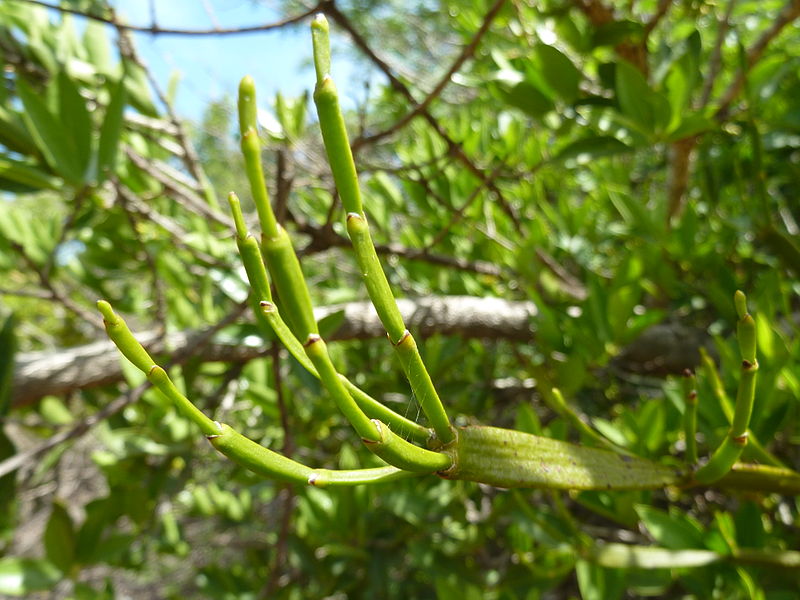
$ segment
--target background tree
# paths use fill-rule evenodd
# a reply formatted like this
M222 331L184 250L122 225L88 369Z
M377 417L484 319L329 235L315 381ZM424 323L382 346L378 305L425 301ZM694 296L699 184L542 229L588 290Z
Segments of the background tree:
M33 2L13 1L0 6L0 47L6 68L0 95L1 302L8 320L0 348L7 373L12 347L18 347L13 385L4 377L1 498L4 510L0 593L24 595L53 588L56 597L433 597L519 598L660 596L793 597L798 570L762 567L765 555L799 547L797 499L761 492L723 496L718 491L557 493L503 490L429 478L378 488L331 491L278 486L212 457L193 428L109 350L91 304L107 297L172 365L187 394L268 446L318 466L351 468L366 458L347 444L348 426L331 408L318 385L244 319L247 289L234 254L230 220L217 201L233 186L245 197L238 150L223 102L209 109L205 122L188 131L138 56L129 32L104 2L69 2L53 13ZM752 429L765 454L744 457L798 466L797 281L800 259L797 243L798 67L797 2L633 2L499 0L491 2L285 4L289 18L323 11L363 63L380 75L367 103L347 116L371 222L391 283L409 299L423 356L453 416L589 443L542 400L541 391L556 384L602 434L629 451L652 458L681 454L684 395L678 382L656 378L699 366L698 346L706 343L730 392L738 371L731 292L746 288L758 317L761 370ZM264 157L276 210L301 249L316 305L349 303L326 311L325 333L350 340L334 346L336 360L364 389L411 418L420 419L387 346L356 303L364 298L343 230L338 202L306 99L281 98L268 107L276 119ZM700 452L715 448L729 427L713 371L705 367L698 378ZM636 570L595 541L648 546ZM455 295L508 301L464 301Z

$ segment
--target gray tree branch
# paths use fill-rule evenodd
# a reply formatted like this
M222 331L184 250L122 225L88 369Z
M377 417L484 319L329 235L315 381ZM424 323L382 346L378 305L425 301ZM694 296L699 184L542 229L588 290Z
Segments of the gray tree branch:
M399 299L398 304L408 327L423 337L437 333L474 338L498 338L524 341L532 338L531 320L538 312L533 302L516 302L495 298L481 298L466 296L434 297L418 299ZM87 345L50 352L23 353L17 357L11 398L15 406L29 404L46 395L61 395L72 391L120 382L123 378L119 353L110 341L102 340ZM318 308L315 312L317 320L341 312L341 322L333 333L328 336L331 341L382 337L385 332L371 304L367 302L353 302L345 304ZM138 340L154 355L185 355L208 330L188 330L161 336L155 331L135 332ZM268 349L260 346L212 342L191 357L204 361L243 362L264 355Z

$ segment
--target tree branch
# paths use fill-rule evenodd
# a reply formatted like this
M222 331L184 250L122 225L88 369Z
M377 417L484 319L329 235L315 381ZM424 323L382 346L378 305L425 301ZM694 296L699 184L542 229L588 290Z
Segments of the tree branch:
M463 47L462 51L445 74L422 102L418 104L409 112L399 120L385 130L372 135L360 138L354 142L354 146L358 147L376 142L398 131L416 117L427 111L430 105L443 91L450 82L453 75L460 70L464 63L472 57L480 42L504 4L506 0L496 0L494 4L485 15L480 27L475 33L469 43Z
M531 339L530 321L538 312L532 302L513 302L495 298L480 298L465 296L433 297L415 300L399 299L398 303L406 324L424 337L437 333L475 338L501 338L522 341ZM15 406L29 404L46 395L61 395L75 390L115 383L122 379L119 354L111 342L105 340L78 347L50 352L25 353L17 357L11 398ZM314 312L317 319L343 311L343 322L330 337L331 341L383 337L385 332L371 304L367 302L353 302L346 304L319 308ZM161 336L156 331L137 332L136 337L153 354L162 355L169 350L174 357L183 355L197 346L197 340L207 336L209 330L189 330ZM243 362L265 355L264 347L235 344L210 343L191 356L203 361Z
M297 23L314 14L320 10L320 6L316 5L297 15L278 21L251 26L223 28L217 27L202 29L188 29L161 27L154 23L147 25L132 25L121 22L112 16L105 16L59 5L55 5L39 0L16 0L24 3L41 6L56 11L83 17L110 25L122 30L129 31L147 33L154 35L203 36L233 35L264 32L285 27L289 25Z

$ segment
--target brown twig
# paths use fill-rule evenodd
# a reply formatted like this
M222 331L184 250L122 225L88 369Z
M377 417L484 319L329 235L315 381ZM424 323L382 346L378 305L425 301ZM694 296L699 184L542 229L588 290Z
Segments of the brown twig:
M95 315L76 303L70 298L59 291L55 286L50 277L27 253L22 245L10 239L9 244L12 249L19 254L22 259L37 276L40 284L50 294L49 298L59 303L67 310L75 315L82 321L87 323L96 329L102 330L101 320Z
M353 146L355 150L362 146L377 142L401 129L416 117L427 111L432 102L441 94L450 82L453 75L460 70L464 63L472 57L480 42L488 30L491 24L500 11L506 0L496 0L484 17L480 26L468 44L463 47L459 55L444 75L427 96L409 112L396 122L382 131L372 135L360 138L354 141Z
M172 176L172 171L157 161L151 160L140 155L127 146L125 150L126 155L134 164L138 168L150 175L168 191L173 198L185 204L189 210L201 214L207 218L214 221L228 229L232 228L232 223L229 217L215 210L193 191L185 187Z
M299 22L319 11L319 6L315 6L297 15L274 22L251 26L222 28L217 27L202 29L186 29L166 27L161 27L154 23L147 25L133 25L120 22L113 16L105 16L59 5L55 5L39 0L16 0L20 2L41 6L60 12L84 17L96 21L108 24L125 31L140 32L156 35L203 36L233 35L264 32L282 28Z
M420 114L448 146L448 153L456 158L494 194L500 206L509 217L517 230L521 233L521 224L518 216L487 172L474 163L466 154L461 146L452 138L441 124L426 107ZM320 9L348 33L356 47L380 69L388 79L392 88L399 93L412 105L417 105L416 100L408 87L397 76L389 65L377 55L363 37L355 28L351 22L338 8L332 0L328 0L320 4ZM359 149L355 147L354 152Z
M746 67L738 72L735 79L727 88L721 99L715 115L718 120L724 120L728 115L731 104L741 90L748 73L761 58L770 42L778 36L784 28L800 17L800 0L789 0L772 24L746 52Z
M704 81L703 89L701 94L700 105L701 108L707 106L717 77L721 69L722 53L722 49L725 37L730 28L731 17L737 0L729 0L723 17L719 20L717 33L714 45L709 61L709 69Z

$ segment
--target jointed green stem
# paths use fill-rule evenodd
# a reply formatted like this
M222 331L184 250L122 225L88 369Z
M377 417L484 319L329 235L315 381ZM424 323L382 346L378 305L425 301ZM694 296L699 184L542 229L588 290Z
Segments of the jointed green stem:
M686 460L689 464L695 464L698 458L697 451L696 435L697 423L697 401L696 379L694 373L688 370L684 374L683 384L685 404L684 423L684 433L686 448L685 456Z
M297 361L314 376L319 378L319 373L308 357L300 342L281 317L277 307L272 301L268 276L260 250L256 241L247 231L239 202L235 194L231 193L228 198L236 228L237 245L257 305L256 315L259 320L263 320ZM396 430L421 442L427 441L430 436L430 431L416 423L399 415L358 388L342 375L338 375L346 390L368 417L378 419L393 426Z
M323 15L318 15L312 23L312 33L317 81L314 96L324 143L336 186L346 213L347 227L361 272L371 300L392 342L397 350L411 386L440 441L446 444L455 438L443 405L427 372L415 344L409 336L372 242L366 217L363 208L357 174L335 86L330 76L330 49L327 21Z
M741 291L737 291L734 298L739 320L737 324L737 335L742 359L740 380L737 395L736 403L729 433L707 463L696 472L695 477L698 482L707 484L716 481L725 475L739 458L748 439L748 428L754 402L756 377L758 366L756 358L756 332L755 321L747 311L745 296Z
M367 448L393 466L407 470L421 472L433 472L448 468L453 463L447 455L427 450L414 445L393 433L386 425L377 420L369 420L347 391L330 358L324 342L318 335L311 334L305 345L305 352L314 364L324 386L336 402L338 407L359 434Z
M443 471L451 467L452 463L452 458L446 454L421 448L410 443L393 432L383 423L377 420L373 420L381 438L377 441L364 440L365 445L375 454L391 465L405 470L424 473Z
M258 135L255 85L252 77L246 76L240 81L238 103L242 153L245 161L245 169L263 233L271 237L277 235L277 223L270 202L261 163L261 145Z
M701 361L705 374L713 393L717 400L728 422L732 422L734 410L718 372L714 361L702 345L700 349ZM779 467L785 467L784 463L773 454L767 450L753 432L748 430L748 442L743 452L751 458L763 463Z
M242 136L241 147L245 162L246 171L262 230L262 246L267 265L272 276L289 325L298 338L304 339L311 333L317 333L309 292L299 263L287 233L276 220L269 199L261 163L261 149L257 126L257 111L255 85L251 77L247 76L242 79L239 88L239 109L240 131ZM229 196L229 202L235 214L238 207L238 200ZM243 228L243 221L240 217L237 226L237 231Z
M188 418L195 423L219 451L241 465L259 474L276 479L319 486L346 486L387 481L412 476L425 469L416 468L413 472L392 467L369 469L337 471L310 468L261 446L235 431L227 425L218 423L209 418L177 390L164 369L154 363L144 349L133 336L124 320L116 314L107 302L98 300L98 307L103 315L109 336L126 358L146 374L149 381ZM388 427L367 421L375 432L374 439L382 444ZM439 457L449 466L449 460L447 456L423 450L399 438L403 442L414 449ZM438 470L435 465L426 472Z
M125 321L115 313L108 302L101 300L96 304L103 317L105 328L110 338L124 356L146 375L148 379L165 397L174 402L181 412L192 421L207 435L215 433L217 429L213 421L205 415L177 390L164 370L158 366L132 334Z
M377 442L380 438L380 433L375 425L360 409L345 388L328 354L326 344L319 335L311 334L304 345L306 353L316 368L321 382L328 392L333 398L340 410L365 442Z
M258 474L268 478L320 487L332 486L336 487L385 482L414 476L419 474L401 470L391 466L378 468L346 470L313 469L283 456L264 447L237 432L225 424L220 424L216 433L207 436L211 444L220 452L242 466Z

